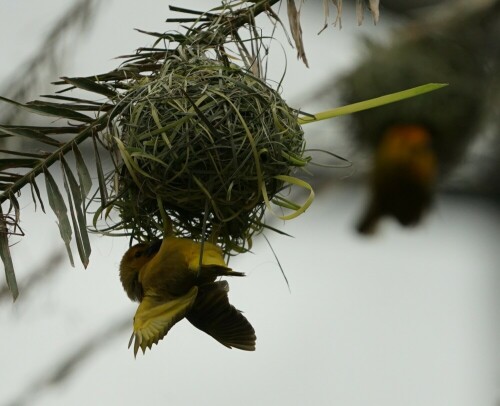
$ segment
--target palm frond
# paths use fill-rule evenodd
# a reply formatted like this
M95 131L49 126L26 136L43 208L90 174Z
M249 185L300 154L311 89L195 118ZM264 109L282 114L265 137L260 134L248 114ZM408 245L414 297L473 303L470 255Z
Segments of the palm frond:
M237 30L244 25L253 25L255 16L269 9L277 0L259 2L247 7L230 5L205 13L198 14L187 34L173 33L147 33L157 38L156 44L151 48L141 48L135 54L122 57L126 61L114 71L87 77L64 77L54 84L63 88L55 94L24 104L13 99L22 99L22 90L16 92L6 89L14 98L0 97L0 101L21 110L67 123L60 126L47 125L33 126L10 124L0 124L0 137L26 138L44 145L44 152L31 152L23 150L7 149L0 152L0 203L9 202L9 207L5 213L0 213L0 253L5 265L6 280L15 299L18 293L16 280L9 249L8 237L19 232L19 220L20 214L18 194L29 185L34 203L44 210L45 206L39 183L39 174L44 176L49 206L56 215L60 232L72 264L71 242L74 238L82 265L87 266L91 251L86 216L89 209L89 200L99 201L102 209L109 207L107 189L119 175L116 171L110 174L104 172L99 150L102 145L113 155L113 151L108 134L112 134L120 116L129 103L125 96L133 84L152 76L162 68L166 58L178 52L181 45L207 44L220 53L224 53L223 46L229 36L231 41L238 41ZM89 164L83 158L78 146L89 138L94 143L95 161ZM82 0L67 15L72 15L82 9L87 11L80 21L85 24L93 0ZM96 169L98 181L96 194L89 198L92 186L89 165ZM70 27L65 19L48 37L52 41ZM53 173L52 165L57 162L61 164L63 189L59 186ZM92 94L89 98L74 98L64 94L74 89L82 90ZM174 41L176 46L164 48L157 45ZM240 40L239 47L251 55L244 41ZM70 164L69 155L73 156L74 163Z
M171 6L172 10L188 14L182 21L193 23L184 32L144 33L155 38L154 45L121 57L124 61L119 67L107 73L83 77L63 77L53 84L61 88L54 94L26 103L0 96L0 101L28 112L62 122L62 126L0 124L0 137L28 138L42 144L47 151L40 152L6 149L0 155L0 203L9 202L7 212L0 212L0 255L4 263L7 283L15 300L18 290L8 242L8 236L22 233L19 227L20 210L18 194L29 185L34 204L46 209L37 177L43 174L49 206L57 217L60 234L73 265L71 245L74 237L81 263L86 267L91 253L87 216L98 202L92 225L102 235L124 235L138 241L150 240L161 234L167 221L176 234L203 241L209 237L220 243L226 255L250 250L253 235L268 227L263 222L264 211L272 204L293 212L279 217L283 219L291 219L304 212L314 199L314 192L308 183L290 175L293 168L306 166L311 158L304 156L305 146L298 111L286 105L277 90L272 89L265 81L265 66L270 38L258 34L255 18L263 12L277 24L281 23L271 7L280 0L253 0L251 7L238 0L233 0L205 13ZM307 189L309 197L303 205L292 202L280 194L293 186ZM166 182L181 190L178 201L165 200L158 191ZM304 60L298 11L292 8L295 41ZM94 161L85 162L78 146L89 139L94 146ZM194 157L190 157L191 137L206 140ZM64 193L56 180L51 166L60 162ZM106 174L101 156L103 149L114 165L113 169ZM89 93L88 99L72 97L64 94L75 89ZM98 185L93 189L89 165L97 172ZM96 227L99 217L112 224ZM112 219L113 208L122 217L117 221ZM155 170L170 170L158 179ZM186 173L179 186L173 180ZM197 200L191 196L194 190L201 194ZM170 167L173 158L181 167ZM195 204L189 211L185 209L186 203ZM167 119L159 119L160 108ZM147 183L149 179L154 180L150 189ZM226 92L230 89L235 92L230 97ZM232 177L233 170L239 173L237 178ZM177 150L171 147L174 138ZM180 22L178 18L166 22ZM147 110L146 119L140 117ZM178 157L187 152L187 158Z

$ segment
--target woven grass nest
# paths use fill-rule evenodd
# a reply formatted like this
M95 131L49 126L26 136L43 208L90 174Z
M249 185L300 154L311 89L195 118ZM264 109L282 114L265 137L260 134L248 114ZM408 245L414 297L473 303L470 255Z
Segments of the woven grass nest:
M226 253L246 251L251 245L251 236L264 228L262 217L270 201L291 185L289 177L295 167L306 165L309 160L304 154L305 143L302 129L297 122L297 113L287 105L276 91L249 72L237 66L212 59L204 54L188 55L179 53L168 57L160 70L148 77L135 81L123 95L120 105L127 105L121 112L114 140L122 159L117 196L114 204L119 208L122 225L137 240L151 239L168 222L172 225L174 234L200 241L210 239L221 244Z

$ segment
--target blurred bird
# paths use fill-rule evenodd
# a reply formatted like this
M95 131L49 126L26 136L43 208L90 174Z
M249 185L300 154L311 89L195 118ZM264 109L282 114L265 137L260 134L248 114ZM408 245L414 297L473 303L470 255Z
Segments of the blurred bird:
M384 216L394 216L403 226L416 225L431 203L437 170L435 155L431 147L431 137L426 129L416 125L398 125L388 129L377 148L371 182L371 199L365 213L358 225L358 231L364 234L373 233L378 220Z
M496 74L492 57L500 47L491 38L498 32L500 24L500 1L496 1L493 6L478 8L440 23L413 25L405 31L399 31L389 46L367 43L367 55L361 63L337 82L343 104L349 104L432 82L449 83L447 87L423 96L360 112L352 115L352 125L355 141L372 153L374 173L371 178L371 201L358 226L360 233L372 232L377 219L385 215L392 215L404 226L415 225L430 206L432 200L434 183L445 176L461 162L469 146L478 132L488 105L486 94L491 80Z
M131 300L140 302L134 318L134 329L129 345L134 341L134 356L140 347L144 353L146 348L150 348L165 336L173 325L185 317L196 327L208 334L227 347L250 351L254 351L256 338L254 329L241 312L231 305L228 300L229 287L226 281L215 281L218 276L244 276L244 273L236 272L226 266L221 249L217 246L208 242L203 244L187 239L168 236L161 240L147 244L141 243L131 247L124 255L120 265L120 279L127 294Z

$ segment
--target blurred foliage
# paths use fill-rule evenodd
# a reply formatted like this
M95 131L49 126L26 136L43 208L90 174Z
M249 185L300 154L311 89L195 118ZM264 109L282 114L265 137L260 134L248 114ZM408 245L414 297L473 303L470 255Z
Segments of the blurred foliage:
M40 44L38 51L16 68L15 73L0 89L0 95L13 100L25 100L31 97L35 89L45 85L47 81L52 79L49 75L67 59L69 53L75 49L73 39L90 28L102 3L96 0L78 0L55 22ZM5 105L0 112L0 123L9 124L20 118L22 111L13 106Z
M500 1L489 0L475 3L443 3L436 6L441 12L413 21L405 27L396 29L388 43L382 44L366 40L363 58L351 71L335 80L334 91L329 90L328 97L340 93L341 103L352 103L380 94L431 81L447 81L448 87L425 98L416 98L370 110L365 110L349 118L349 130L358 146L370 155L372 167L370 177L371 198L360 224L360 231L372 231L377 218L386 215L395 217L404 225L415 225L435 195L434 176L424 176L433 166L425 162L436 161L440 181L450 179L450 173L463 165L473 146L485 132L485 127L494 127L497 138L499 133L498 120L494 119L497 97L495 91L500 61L500 48L497 39L500 34ZM395 128L418 128L429 135L429 142L411 145L411 131L397 143L387 144L387 135ZM456 190L478 193L478 180L485 177L476 171L470 185L458 178ZM483 191L492 189L483 184ZM405 4L405 10L412 7Z

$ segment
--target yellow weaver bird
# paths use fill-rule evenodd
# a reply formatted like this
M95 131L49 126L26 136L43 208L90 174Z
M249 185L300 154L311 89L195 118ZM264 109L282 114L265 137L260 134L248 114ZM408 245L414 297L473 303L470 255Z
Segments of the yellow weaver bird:
M419 222L423 214L431 206L435 180L437 173L437 163L434 151L431 146L431 136L425 128L417 125L396 125L388 129L383 136L375 154L374 165L371 182L371 199L365 212L357 227L359 232L365 234L373 233L378 220L384 216L393 216L404 226L414 225Z
M254 329L241 312L231 305L228 300L229 287L227 281L215 281L218 276L245 276L228 268L223 258L222 250L217 246L208 242L203 243L203 254L201 259L201 243L187 239L170 236L152 243L141 243L131 247L124 255L120 265L120 279L127 294L131 300L140 302L134 318L132 335L129 346L134 342L134 356L140 347L144 353L146 348L150 348L165 336L173 325L185 317L196 327L208 334L227 347L250 351L254 351L256 338Z

